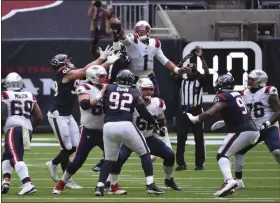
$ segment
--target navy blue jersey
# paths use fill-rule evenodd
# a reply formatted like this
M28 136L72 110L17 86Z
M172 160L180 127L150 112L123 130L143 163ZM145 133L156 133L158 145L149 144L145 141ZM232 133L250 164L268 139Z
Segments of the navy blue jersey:
M115 84L110 84L107 88L104 95L103 100L103 107L105 115L104 122L104 123L108 122L123 121L133 121L133 115L135 106L136 107L138 99L140 95L138 89L134 87L128 87Z
M238 92L233 91L231 92L223 92L219 94L215 97L214 102L226 102L227 106L221 112L222 119L225 121L225 124L227 128L230 133L235 133L245 131L257 131L257 128L254 123L251 117L250 112L241 96Z
M57 70L55 77L55 90L53 102L51 106L50 111L53 112L56 110L58 111L60 116L68 116L72 114L73 104L76 98L76 95L72 93L75 91L75 85L74 87L75 82L74 80L67 83L62 83L63 76L64 77L72 69L65 66L64 66Z

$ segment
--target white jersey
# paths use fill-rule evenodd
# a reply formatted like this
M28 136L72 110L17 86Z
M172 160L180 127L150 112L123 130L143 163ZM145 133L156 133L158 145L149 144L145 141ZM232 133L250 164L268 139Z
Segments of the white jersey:
M4 127L4 131L7 132L9 128L14 127L21 126L28 129L32 131L33 129L32 124L30 119L31 117L34 106L37 102L35 96L30 92L25 92L6 91L2 92L2 102L3 102L7 105L8 113L7 119Z
M80 107L81 118L80 123L81 121L81 126L83 126L89 129L103 130L104 120L104 118L103 107L101 103L102 102L99 102L91 108L86 110L84 110ZM88 94L91 100L93 98L100 93L100 90L96 87L92 85L88 84L81 84L76 90L77 95L84 94Z
M144 136L147 137L151 136L153 132L153 127L152 125L147 123L144 119L140 117L140 116L136 109L133 115L133 121L134 123L139 129ZM166 108L166 106L163 100L159 98L155 97L151 99L151 103L147 106L146 107L147 109L151 114L154 118L158 118L158 117Z
M268 87L264 87L257 91L258 92L253 93L248 89L243 90L242 93L243 98L247 106L251 112L251 115L254 121L257 125L260 125L270 119L274 113L274 112L270 107L268 100L269 96L272 95L278 95L277 90L275 87L271 86L266 86ZM279 126L278 121L271 126Z
M156 57L162 65L166 65L169 60L169 59L166 58L161 49L161 44L159 39L154 38L150 38L148 44L145 44L138 39L136 35L132 34L128 34L127 36L126 34L126 39L122 41L122 43L127 49L127 54L130 58L131 60L129 64L129 68L134 75L139 77L140 78L147 77L153 72L154 66L154 57Z

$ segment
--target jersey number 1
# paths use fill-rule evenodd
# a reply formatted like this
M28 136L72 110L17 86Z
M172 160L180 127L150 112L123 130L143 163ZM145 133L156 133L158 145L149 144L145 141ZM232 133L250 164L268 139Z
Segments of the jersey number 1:
M147 70L148 58L148 54L144 55L143 59L144 57L144 69L142 70L146 71Z

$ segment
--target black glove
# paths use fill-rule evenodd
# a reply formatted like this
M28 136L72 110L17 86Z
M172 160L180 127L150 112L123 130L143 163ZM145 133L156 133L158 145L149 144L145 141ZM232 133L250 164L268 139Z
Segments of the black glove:
M167 131L166 127L164 126L160 128L159 133L160 136L163 137L166 135Z
M96 0L94 4L94 6L99 7L97 8L101 7L102 4L100 0Z
M113 31L113 34L114 42L118 42L119 40L119 34Z

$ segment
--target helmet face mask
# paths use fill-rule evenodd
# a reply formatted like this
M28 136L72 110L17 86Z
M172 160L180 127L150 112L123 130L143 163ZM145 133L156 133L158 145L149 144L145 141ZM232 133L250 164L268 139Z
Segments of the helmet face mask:
M225 91L230 91L234 90L235 84L234 79L231 75L227 74L226 74L219 76L215 83L215 84L214 88L216 93L219 93Z
M144 41L149 39L149 35L151 34L151 27L148 22L144 21L141 21L137 22L134 28L134 32L138 37L141 40L139 41Z
M13 73L10 73L6 76L4 84L6 89L9 91L21 91L19 90L23 89L23 80L21 76L17 73L15 72L11 72Z
M142 97L146 100L151 100L152 97L154 93L154 86L152 81L148 78L142 78L138 80L136 84L137 89L139 90Z
M135 78L133 74L130 70L125 69L123 70L122 70L117 74L116 79L116 83L119 85L128 86L132 86L134 82Z

